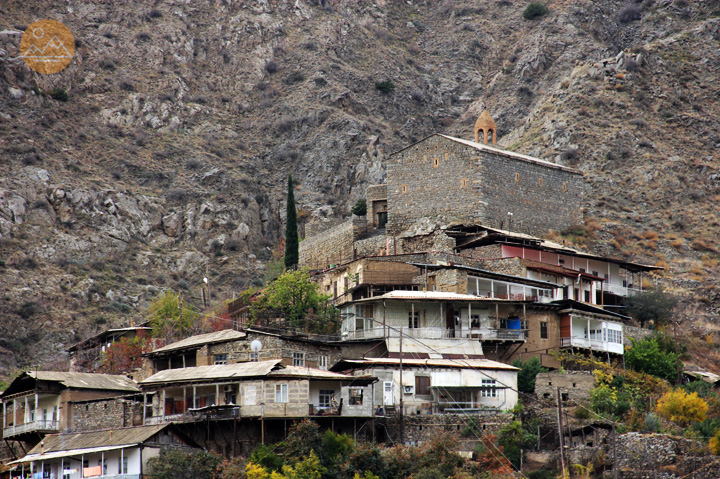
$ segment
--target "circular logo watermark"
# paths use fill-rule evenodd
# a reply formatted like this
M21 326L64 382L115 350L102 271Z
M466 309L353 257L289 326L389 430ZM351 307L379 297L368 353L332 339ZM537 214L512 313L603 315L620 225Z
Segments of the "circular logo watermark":
M29 67L35 71L44 74L50 74L59 72L66 68L73 58L75 51L75 45L74 38L69 29L63 23L53 20L45 19L34 22L26 29L21 38L20 47L21 56Z

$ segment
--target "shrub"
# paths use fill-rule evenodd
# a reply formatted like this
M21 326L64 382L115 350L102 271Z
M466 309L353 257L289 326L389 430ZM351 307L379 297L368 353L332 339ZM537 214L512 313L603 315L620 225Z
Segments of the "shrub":
M632 340L632 346L625 353L627 367L639 372L643 372L663 379L670 380L676 376L677 369L677 359L675 353L662 351L658 342L654 337L641 340Z
M69 97L65 89L59 88L55 89L53 89L48 92L48 95L54 99L62 102L66 102L67 101Z
M353 207L352 206L351 213L358 216L365 216L367 213L367 207L366 200L361 198L360 200L359 198Z
M516 359L512 364L512 365L521 369L521 370L518 374L518 390L523 393L534 394L536 377L538 373L547 371L541 364L539 358L535 356L524 362L520 359Z
M548 8L543 4L539 2L531 2L526 8L523 13L523 16L525 19L532 20L542 17L548 13Z
M642 8L641 6L632 4L628 4L622 8L618 14L618 20L622 23L628 23L634 21L640 20L641 16Z
M375 88L381 92L383 94L388 94L394 91L395 87L395 86L392 81L388 80L384 80L386 81L380 81L375 83Z
M276 61L271 59L266 62L265 66L265 70L270 74L276 73L279 69L279 65Z
M655 409L658 414L684 427L694 423L702 422L706 419L708 410L708 403L695 393L689 394L681 389L676 389L668 392L659 399Z
M648 321L653 321L656 325L667 324L671 318L678 301L675 297L665 292L661 286L656 287L628 297L626 301L627 310L630 315L640 322L643 328Z
M212 479L217 468L220 463L220 456L203 450L198 450L191 452L169 449L162 449L159 456L150 458L148 462L148 478L153 479Z
M150 18L160 18L163 16L162 14L159 10L155 9L153 9L148 14Z

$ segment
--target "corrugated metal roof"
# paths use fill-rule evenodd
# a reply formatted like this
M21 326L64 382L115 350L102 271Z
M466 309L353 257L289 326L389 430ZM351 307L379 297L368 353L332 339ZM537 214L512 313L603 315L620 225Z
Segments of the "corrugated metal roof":
M139 390L136 382L122 375L115 375L91 373L64 372L48 371L27 371L27 375L37 380L58 382L69 388L84 389L100 389L138 392Z
M416 340L412 338L403 338L402 345L402 349L403 353L425 353L432 357L442 358L443 354L463 355L472 356L483 356L483 352L481 344L478 340L438 339L430 339ZM400 352L400 338L386 338L386 344L388 352Z
M161 353L195 347L199 347L206 344L230 341L246 338L246 334L242 332L230 329L193 336L176 342L157 349L153 350L151 354Z
M271 377L276 376L281 377L292 376L315 379L322 379L341 380L345 379L352 380L356 377L314 368L287 366L285 368L272 371L267 375Z
M28 454L39 454L43 449L45 453L99 447L114 447L138 444L148 440L157 433L170 425L168 424L160 424L162 425L141 426L88 432L64 434L49 434L43 439L44 447L41 443L34 447Z
M460 368L481 369L519 370L519 368L503 363L485 359L403 359L402 363L404 367L410 366ZM399 366L400 362L400 358L367 358L358 360L346 359L339 362L344 365L348 365L352 367L357 367L377 365Z
M272 371L277 368L282 367L280 359L266 361L238 363L222 365L202 366L175 369L170 369L161 371L140 382L141 386L166 383L171 382L180 382L203 381L266 376Z
M106 451L122 449L136 446L136 444L127 444L129 445L109 446L88 448L67 450L45 453L29 454L22 458L8 463L10 465L14 465L24 463L29 463L33 461L44 461L63 457L76 456L80 456L84 454L91 454Z

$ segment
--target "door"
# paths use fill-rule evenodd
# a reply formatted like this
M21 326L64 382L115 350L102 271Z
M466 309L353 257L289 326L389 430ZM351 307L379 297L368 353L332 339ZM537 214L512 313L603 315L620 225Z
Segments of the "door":
M394 405L393 381L385 381L383 384L383 405L390 406Z

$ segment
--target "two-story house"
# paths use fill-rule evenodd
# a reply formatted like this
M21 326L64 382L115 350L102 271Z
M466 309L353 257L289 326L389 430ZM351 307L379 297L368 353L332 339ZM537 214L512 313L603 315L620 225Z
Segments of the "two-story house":
M350 376L315 368L283 365L280 359L163 370L139 383L144 393L144 424L159 424L172 422L190 425L189 431L193 431L193 423L212 421L216 431L222 430L222 422L241 420L245 430L260 427L259 441L267 441L270 436L273 441L281 440L288 420L311 417L317 421L331 422L334 428L345 427L348 432L355 421L371 419L374 414L374 388L375 378ZM201 426L201 435L206 431Z
M73 428L73 423L71 402L75 401L118 396L140 392L137 383L122 375L45 371L27 371L15 378L0 396L2 402L3 424L3 438L7 441L18 441L36 445L45 434L62 432Z

